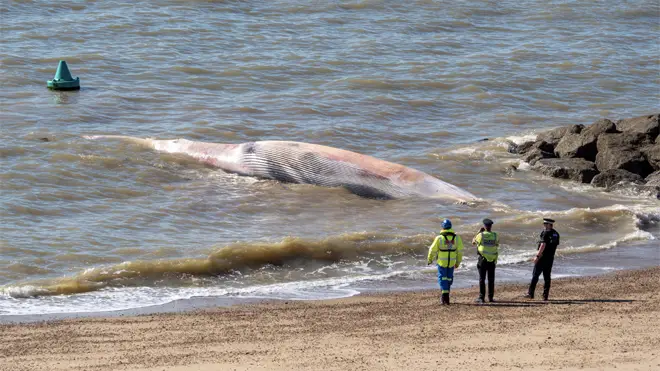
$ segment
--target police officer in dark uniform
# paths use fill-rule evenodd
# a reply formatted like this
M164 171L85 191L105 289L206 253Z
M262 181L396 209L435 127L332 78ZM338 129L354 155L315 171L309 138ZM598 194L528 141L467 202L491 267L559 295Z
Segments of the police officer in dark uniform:
M543 300L548 300L549 293L551 282L551 272L557 247L559 244L560 237L557 231L553 227L555 221L553 219L545 218L543 219L544 229L540 235L540 240L538 244L538 251L534 261L535 265L533 271L532 278L526 298L533 299L534 297L535 289L540 275L543 274L544 282Z

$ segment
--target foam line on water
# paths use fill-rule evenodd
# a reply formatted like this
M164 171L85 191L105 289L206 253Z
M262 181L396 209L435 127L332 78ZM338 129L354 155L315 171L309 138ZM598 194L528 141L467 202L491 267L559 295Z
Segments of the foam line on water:
M365 274L368 270L358 272L347 270L348 276L262 285L255 285L241 288L233 287L160 288L150 287L111 287L96 291L73 295L47 296L24 298L37 294L41 288L33 286L7 287L0 294L0 315L18 315L97 312L125 310L165 304L170 302L198 297L230 297L291 300L311 300L341 298L356 295L360 292L347 286L358 282L387 280L396 277L418 278L435 274L435 267L405 266L400 269L381 274ZM568 246L558 249L557 256L610 249L623 243L639 240L656 240L650 232L637 230L609 243L602 245L591 244L579 246ZM498 262L499 266L508 266L530 261L536 250L531 250L510 255L501 256ZM476 259L466 258L458 271L472 271L476 265ZM24 297L18 299L11 293Z
M231 297L273 299L294 300L310 300L342 298L357 295L359 291L345 287L353 283L376 280L381 280L400 275L404 271L394 271L384 274L333 278L252 286L241 288L202 287L194 288L162 288L144 287L122 288L110 288L99 291L73 295L48 296L25 299L19 299L11 297L5 292L0 297L0 315L23 315L69 313L106 312L140 308L150 306L167 304L176 300L182 300L197 297Z
M507 145L506 141L510 141L518 145L528 142L537 140L538 134L534 132L529 132L531 133L524 133L517 135L513 135L502 138L495 138L495 140L499 141Z

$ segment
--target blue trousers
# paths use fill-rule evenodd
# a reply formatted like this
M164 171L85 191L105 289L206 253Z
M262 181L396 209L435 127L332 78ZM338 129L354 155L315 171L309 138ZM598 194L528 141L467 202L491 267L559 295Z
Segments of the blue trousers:
M454 267L446 268L438 265L438 282L440 286L442 293L449 293L452 282L453 284L453 279Z

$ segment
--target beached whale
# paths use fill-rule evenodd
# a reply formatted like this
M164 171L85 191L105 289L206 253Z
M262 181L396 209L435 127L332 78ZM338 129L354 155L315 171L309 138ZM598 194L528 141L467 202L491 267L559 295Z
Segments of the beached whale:
M423 172L401 165L377 159L373 157L345 150L315 144L287 141L261 141L236 144L222 144L192 141L184 139L165 140L145 139L125 136L102 135L85 137L89 139L114 138L133 141L163 152L186 154L202 162L229 172L241 175L290 183L307 184L331 187L344 187L353 193L363 197L388 199L415 196L438 198L456 201L469 201L478 199L474 195L454 185L445 182Z

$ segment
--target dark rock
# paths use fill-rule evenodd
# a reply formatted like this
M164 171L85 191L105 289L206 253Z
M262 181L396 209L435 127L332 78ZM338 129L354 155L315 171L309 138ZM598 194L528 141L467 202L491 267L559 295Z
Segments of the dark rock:
M517 154L523 154L530 150L534 144L536 142L530 141L529 142L525 142L520 145L517 146L516 151Z
M630 147L637 148L642 146L651 145L652 143L648 138L648 137L641 133L607 133L600 136L605 139L605 142L608 146L613 145L620 147ZM598 150L602 149L599 145Z
M650 145L650 141L646 135L642 133L625 133L611 134L607 133L599 136L597 146L596 164L599 171L603 172L607 170L616 169L623 169L639 175L645 177L653 172L653 168L639 148Z
M586 127L580 134L591 134L597 136L606 133L618 133L616 125L611 121L607 119L601 119Z
M39 138L40 141L45 142L49 142L49 138L45 137L41 138Z
M660 186L660 171L655 171L655 172L651 174L645 178L646 184L648 186Z
M513 176L513 174L517 171L517 167L514 165L509 165L505 168L504 172L509 176Z
M563 159L551 158L538 160L532 169L540 172L543 174L557 178L569 179L585 183L590 183L593 178L599 173L594 163L586 160L577 158L571 159Z
M655 145L650 145L643 148L642 152L651 166L655 170L660 170L660 141L656 140Z
M528 150L534 143L536 142L532 141L525 142L519 145L513 142L514 141L509 141L508 143L508 147L507 151L510 153L517 154L522 154Z
M517 144L510 140L506 140L507 146L507 152L514 154L517 154L517 150L518 146Z
M545 141L538 141L534 142L526 142L521 145L517 148L517 154L526 154L535 150L540 150L546 152L554 152L554 146L550 144ZM550 157L555 157L554 155Z
M534 143L533 148L536 148L546 152L554 152L554 145L542 140L541 140Z
M565 136L570 127L566 126L557 128L547 131L543 132L537 136L537 141L545 141L554 145L556 145L560 141L563 136Z
M533 148L533 149L529 151L524 155L523 160L531 165L534 165L538 160L548 158L555 158L555 156L553 152L544 151L538 148Z
M583 158L594 162L597 152L597 141L598 137L591 134L571 134L569 133L560 140L555 149L555 154L561 158Z
M613 169L611 170L607 170L595 176L591 181L591 185L598 187L603 187L608 188L612 186L623 182L640 184L644 183L643 179L640 175L632 173L626 170L618 169Z
M553 147L557 145L562 138L567 134L578 134L584 129L584 125L571 125L550 130L542 133L537 136L537 141L544 141L552 145Z
M653 141L657 141L656 139L660 133L659 114L652 115L648 115L627 119L619 120L616 124L618 130L628 133L641 133L647 136Z
M582 132L583 129L584 131L585 126L581 124L576 124L578 125L570 125L568 128L568 132L566 133L573 134L578 134Z
M644 156L640 151L633 150L627 151L617 151L616 149L606 152L602 152L597 155L596 163L598 168L604 171L615 169L624 169L644 177L652 172L652 168Z
M597 141L599 136L604 133L617 133L616 125L608 119L602 119L583 129L579 134L567 133L559 142L554 150L556 155L561 158L583 158L591 161L595 161L597 152Z

